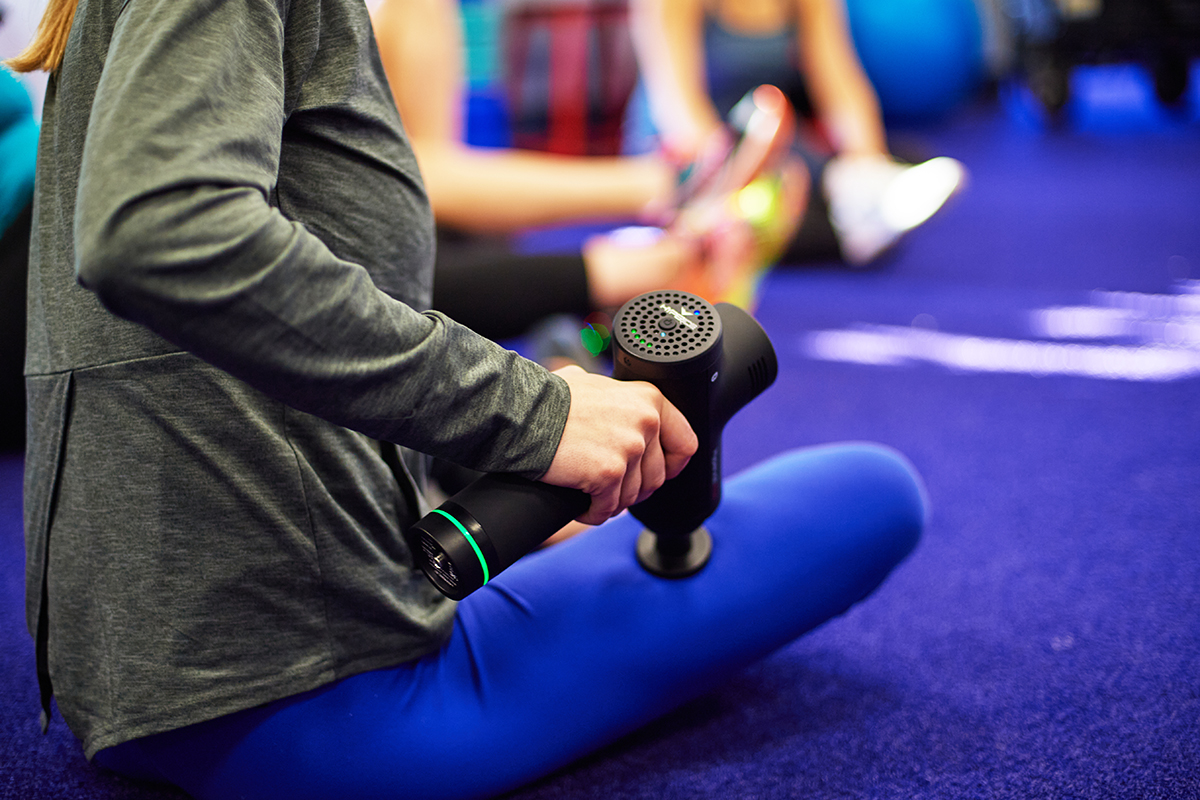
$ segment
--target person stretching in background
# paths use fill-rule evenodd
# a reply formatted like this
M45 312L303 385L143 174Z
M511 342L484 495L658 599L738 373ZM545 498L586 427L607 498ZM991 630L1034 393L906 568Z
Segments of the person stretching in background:
M927 220L964 184L965 168L953 159L941 157L913 166L899 162L890 155L878 100L856 54L841 0L631 0L631 25L645 92L645 105L631 102L633 125L650 126L666 148L686 158L705 149L714 138L722 135L724 117L748 89L767 82L781 88L800 112L811 117L816 127L797 139L794 157L807 163L812 179L808 216L781 260L797 260L831 224L837 252L851 265L862 266L874 261L905 233ZM649 120L637 120L638 111L648 109Z
M594 310L614 309L638 294L657 289L678 288L701 294L712 302L731 299L749 275L771 258L753 246L751 225L734 213L732 204L713 202L711 195L730 195L758 175L758 168L730 184L715 178L706 188L680 187L680 167L659 156L619 157L570 156L507 148L478 148L463 142L463 46L458 6L454 0L380 0L370 5L379 51L406 131L421 168L439 231L433 305L494 339L518 335L539 319L563 311L583 316ZM538 226L583 221L643 222L641 227L588 237L580 252L536 256L515 252L502 235ZM697 195L708 195L703 220L695 213L686 225L663 223L696 208ZM733 153L722 152L717 165L705 164L704 171L716 174ZM688 159L689 165L705 158L699 152ZM778 108L768 113L791 114L790 109Z

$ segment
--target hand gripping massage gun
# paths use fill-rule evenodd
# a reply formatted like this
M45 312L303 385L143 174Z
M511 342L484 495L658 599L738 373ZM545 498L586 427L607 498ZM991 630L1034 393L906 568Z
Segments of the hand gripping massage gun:
M657 291L635 297L619 310L613 322L614 379L648 381L685 415L700 441L696 452L682 472L628 511L645 526L637 542L637 558L647 570L662 577L679 578L695 574L708 562L713 543L702 523L716 510L721 498L721 435L731 416L773 384L778 370L776 354L766 333L748 313L727 303L710 304L700 297L680 291ZM466 597L587 510L592 498L583 492L500 473L482 476L411 527L406 535L417 564L441 592L456 601Z

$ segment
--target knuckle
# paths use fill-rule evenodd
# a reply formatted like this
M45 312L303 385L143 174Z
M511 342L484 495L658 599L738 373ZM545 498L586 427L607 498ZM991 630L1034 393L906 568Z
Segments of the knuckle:
M648 415L641 422L641 431L644 440L657 437L660 429L660 418L656 415Z
M614 441L614 461L619 461L622 471L629 462L639 457L646 447L646 443L643 436L629 432Z
M606 486L621 482L624 478L626 471L626 466L625 462L616 458L605 460L605 462L597 469L596 475L601 485Z

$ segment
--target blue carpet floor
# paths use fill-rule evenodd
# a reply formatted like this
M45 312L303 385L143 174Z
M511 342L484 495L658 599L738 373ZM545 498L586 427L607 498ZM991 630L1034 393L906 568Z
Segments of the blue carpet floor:
M920 548L870 600L735 677L726 686L566 770L511 795L514 800L577 798L1124 798L1150 800L1200 797L1200 101L1172 116L1145 102L1145 79L1119 71L1079 76L1080 94L1064 126L1049 129L1022 97L1013 93L934 128L910 132L923 147L964 160L974 178L967 192L877 268L858 273L822 266L777 270L769 277L759 314L781 357L779 382L735 419L726 431L727 467L731 472L786 448L846 439L878 440L906 452L926 478L934 513ZM159 798L180 796L135 785L90 769L59 718L46 738L38 734L31 647L23 622L18 456L0 459L0 798Z

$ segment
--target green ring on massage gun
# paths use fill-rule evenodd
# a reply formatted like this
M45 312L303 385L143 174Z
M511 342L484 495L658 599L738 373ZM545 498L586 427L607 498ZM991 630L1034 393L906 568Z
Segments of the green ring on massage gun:
M448 519L460 532L466 539L477 557L482 569L483 575L483 585L486 585L490 579L490 575L486 561L480 549L473 538L464 526L456 519L451 515L441 509L434 509L433 512L441 515Z

